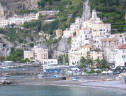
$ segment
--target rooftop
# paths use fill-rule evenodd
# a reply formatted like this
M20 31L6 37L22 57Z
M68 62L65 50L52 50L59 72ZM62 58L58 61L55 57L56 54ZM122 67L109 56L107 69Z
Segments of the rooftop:
M113 42L114 42L118 40L119 39L115 37L113 38L107 38L100 40L103 42L110 42L108 41Z
M90 44L88 44L81 47L82 48L92 48L92 45Z
M126 44L124 44L117 47L120 49L126 49Z

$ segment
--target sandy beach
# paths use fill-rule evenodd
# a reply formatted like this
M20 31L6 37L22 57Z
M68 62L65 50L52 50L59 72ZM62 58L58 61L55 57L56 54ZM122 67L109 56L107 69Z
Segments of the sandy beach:
M19 82L15 84L22 85L50 85L61 86L76 87L90 87L105 88L113 88L121 90L119 89L123 90L126 90L126 84L124 82L116 80L110 81L95 80L80 80L76 81L70 80L60 80L54 81L56 80L52 81L54 80L46 80L40 79L37 79L33 80L27 80L20 82Z

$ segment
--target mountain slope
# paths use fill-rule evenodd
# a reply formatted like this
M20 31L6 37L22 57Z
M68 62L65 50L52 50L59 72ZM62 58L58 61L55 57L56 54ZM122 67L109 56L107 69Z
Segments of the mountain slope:
M38 6L38 1L40 0L0 0L0 2L3 8L4 8L4 12L5 16L9 16L7 15L11 16L15 14L16 13L20 12L22 10L33 10L34 9L35 10Z
M96 9L99 13L98 15L102 18L104 22L111 23L112 25L112 33L117 33L126 32L126 0L90 0L90 5L92 9Z

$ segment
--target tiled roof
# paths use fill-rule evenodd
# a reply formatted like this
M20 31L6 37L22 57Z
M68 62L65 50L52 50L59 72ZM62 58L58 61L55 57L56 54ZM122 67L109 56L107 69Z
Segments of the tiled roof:
M119 38L106 38L108 39L103 39L100 41L104 42L115 41L119 40L117 39Z
M88 30L88 28L83 28L83 30Z
M126 49L126 44L124 44L117 47L120 49Z
M92 45L91 44L87 44L87 45L82 46L82 48L92 48Z

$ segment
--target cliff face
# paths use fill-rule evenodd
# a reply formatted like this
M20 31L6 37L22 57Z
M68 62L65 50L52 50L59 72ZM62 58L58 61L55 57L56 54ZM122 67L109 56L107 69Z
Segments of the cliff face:
M0 0L1 5L0 6L2 9L5 9L3 10L0 10L0 14L1 12L2 14L4 10L4 13L5 16L10 15L12 15L20 11L21 10L27 9L32 10L37 8L38 6L37 5L39 4L37 4L39 0Z

